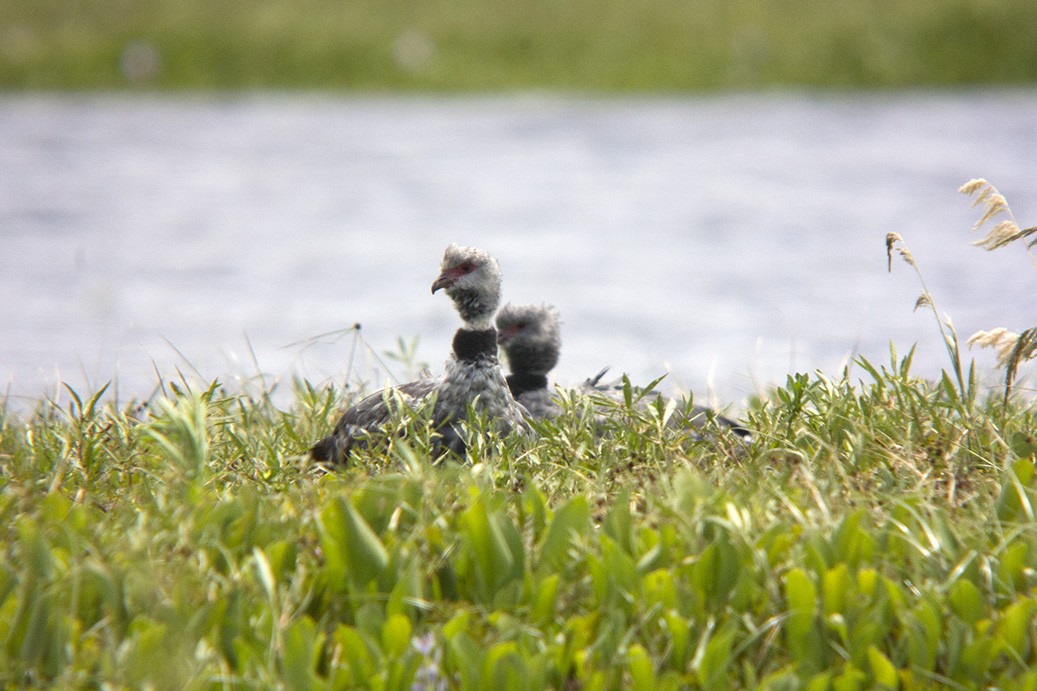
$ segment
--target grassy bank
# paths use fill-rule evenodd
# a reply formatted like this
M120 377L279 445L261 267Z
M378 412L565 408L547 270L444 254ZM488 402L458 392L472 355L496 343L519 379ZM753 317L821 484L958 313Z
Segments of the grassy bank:
M540 689L718 689L1037 688L1037 400L1015 378L1018 366L1037 357L1037 327L1016 335L996 328L976 342L998 348L1006 374L1006 390L984 393L902 237L890 232L885 243L891 268L897 252L921 280L916 308L931 311L948 351L949 368L935 381L913 375L910 353L882 365L860 360L836 376L800 374L749 404L743 419L754 435L748 444L719 432L702 437L667 423L674 410L666 405L613 404L601 435L580 397L565 400L565 415L536 425L536 438L495 438L476 417L468 421L470 462L430 465L430 411L401 417L406 433L360 452L347 469L325 474L304 456L357 394L297 382L293 404L280 410L268 390L251 395L162 381L151 401L104 403L104 390L42 403L24 417L0 407L0 678L5 687L202 689L209 688ZM991 250L1029 242L1037 228L1020 228L1003 197L985 180L971 180L960 189L980 205L981 246ZM413 363L402 343L398 363Z
M137 1L0 0L0 87L20 89L114 89L137 86L180 89L291 88L465 90L548 88L613 91L748 88L775 85L896 87L925 85L1020 84L1037 82L1037 2L1027 1L916 0L912 2L812 0L789 3L771 0L693 1L548 0L534 5L494 0L473 3L445 0L403 5L385 0L357 3L314 0L293 3L233 0Z
M344 402L336 392L300 385L291 410L276 410L266 397L172 388L146 405L101 406L78 396L42 405L30 417L0 417L0 545L0 676L7 685L314 688L514 688L836 688L1033 687L1037 682L1037 481L1034 460L1037 407L1030 399L986 400L946 379L934 383L911 376L909 357L879 368L863 362L844 378L800 374L746 411L756 438L745 448L730 438L698 439L663 424L667 409L616 409L610 436L598 438L576 404L557 424L541 426L538 441L487 439L476 444L475 466L428 467L428 418L416 417L408 440L367 452L352 468L326 475L307 465L301 454L330 426Z

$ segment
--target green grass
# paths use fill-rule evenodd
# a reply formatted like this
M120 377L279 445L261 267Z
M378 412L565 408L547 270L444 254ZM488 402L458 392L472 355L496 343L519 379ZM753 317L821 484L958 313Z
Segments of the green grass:
M215 384L203 392L165 384L166 397L119 406L68 392L65 402L42 402L32 414L0 416L0 678L7 686L184 688L408 688L424 679L434 688L842 688L1037 686L1037 477L1034 464L1037 406L1029 399L963 395L951 376L933 383L911 375L909 355L880 368L864 361L840 378L802 374L750 405L746 417L757 436L745 449L729 438L695 439L664 424L668 409L616 407L609 435L599 438L578 400L536 440L475 438L474 465L428 465L428 415L408 419L409 435L364 452L350 469L323 475L302 458L308 444L328 430L345 401L336 391L299 384L292 408L279 411L265 395L231 395Z
M421 2L305 0L289 3L270 0L0 0L0 87L11 89L116 89L139 86L164 89L240 89L259 88L464 91L542 88L600 91L672 91L773 86L887 87L977 84L1033 84L1037 78L1037 4L1029 0L853 0L735 0L546 0L535 5L498 0ZM137 54L138 68L127 70L119 65Z

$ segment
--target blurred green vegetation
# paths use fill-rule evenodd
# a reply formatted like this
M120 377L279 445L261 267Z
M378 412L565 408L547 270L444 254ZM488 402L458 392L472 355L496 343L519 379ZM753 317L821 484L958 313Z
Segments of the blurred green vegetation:
M459 91L544 88L596 91L660 91L765 87L775 85L866 87L1033 83L1037 78L1037 3L1032 0L803 0L542 0L538 2L431 0L424 2L301 0L292 3L259 0L0 0L0 88L15 89L215 89L268 88Z

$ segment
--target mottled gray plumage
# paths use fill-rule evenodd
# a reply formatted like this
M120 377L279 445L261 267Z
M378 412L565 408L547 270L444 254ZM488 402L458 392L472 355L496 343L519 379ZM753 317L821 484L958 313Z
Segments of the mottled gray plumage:
M552 392L548 387L547 375L555 366L559 358L561 343L558 313L551 305L514 305L509 303L503 306L496 317L498 341L505 354L510 371L507 381L515 398L536 418L553 417L561 412L561 408L553 399Z
M515 428L526 429L525 411L512 396L497 358L496 333L491 323L500 299L501 274L497 261L483 250L452 245L445 251L439 275L432 286L432 293L444 288L462 319L463 325L455 334L451 356L441 377L422 379L369 395L347 410L343 415L332 434L314 445L310 452L316 461L344 463L352 447L365 442L370 433L381 431L399 404L414 408L434 394L433 425L442 436L439 447L463 455L466 447L453 422L466 420L470 406L490 419L502 434Z
M499 312L496 320L499 342L504 351L510 371L507 379L515 398L525 406L533 417L552 417L562 412L547 385L547 375L559 359L561 343L558 312L550 305L517 305L507 304ZM741 436L750 434L743 426L703 406L694 405L688 413L673 418L700 430L712 424L730 429ZM624 401L623 387L600 382L607 370L602 370L596 376L585 381L581 387L585 393L604 396L619 403ZM639 398L639 405L646 406L661 394L649 392Z

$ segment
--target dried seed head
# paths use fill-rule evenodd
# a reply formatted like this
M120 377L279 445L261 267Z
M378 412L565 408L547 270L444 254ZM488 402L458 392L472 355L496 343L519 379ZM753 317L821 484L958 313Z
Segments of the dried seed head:
M1006 220L999 223L987 232L986 236L972 243L985 249L990 251L1003 247L1035 230L1036 229L1028 229L1025 231L1021 231L1016 223L1010 220Z
M996 188L983 178L977 178L971 180L960 187L958 192L971 196L976 195L973 204L974 207L984 202L992 193L997 193Z
M959 192L970 196L983 187L989 187L989 183L984 179L980 178L976 178L970 180L962 185L959 189Z
M984 348L992 348L996 350L996 355L1000 366L1005 366L1019 342L1020 334L1010 331L1002 326L989 331L978 331L970 336L967 342L970 347L977 346Z
M900 254L909 265L913 267L918 268L912 254L906 246L904 246L898 250Z
M973 206L984 204L983 214L973 226L973 230L978 230L1000 213L1008 218L998 223L988 231L986 236L972 243L989 251L1001 248L1017 240L1021 240L1037 232L1037 227L1020 229L1004 196L992 185L984 179L973 179L961 186L958 191L971 196L975 195ZM1037 241L1033 241L1026 244L1028 251Z
M987 197L984 212L980 219L974 224L973 230L977 230L994 216L1000 213L1007 213L1008 207L1005 198L999 193L995 193Z
M888 272L892 271L892 254L895 249L904 259L910 266L917 268L915 261L912 255L904 242L903 238L897 233L891 232L886 235L887 263ZM901 247L894 247L898 242Z
M931 298L929 294L924 292L917 299L914 308L914 312L923 307L932 307L933 305Z

